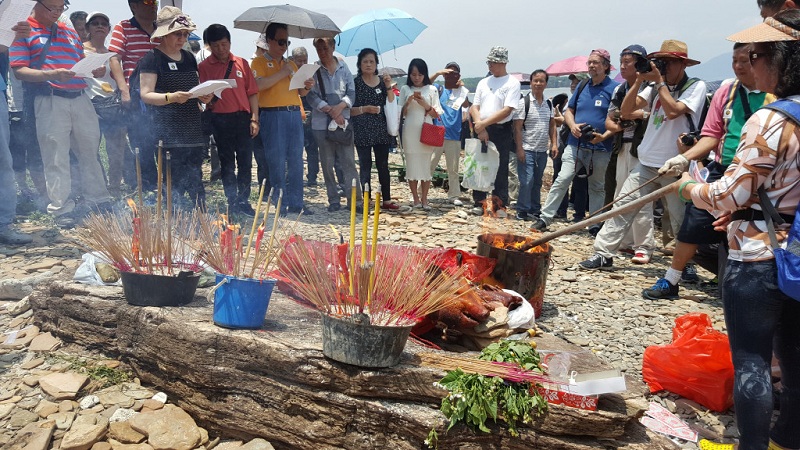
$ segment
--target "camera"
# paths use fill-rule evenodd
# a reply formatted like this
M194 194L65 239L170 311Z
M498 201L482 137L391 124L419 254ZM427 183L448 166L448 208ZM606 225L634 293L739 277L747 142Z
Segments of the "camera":
M688 147L692 146L696 144L700 137L700 133L701 132L697 131L686 133L680 136L680 140L683 145Z
M593 126L589 124L586 124L581 127L580 128L581 135L581 139L591 140L593 138L593 134L595 130Z
M646 73L651 72L652 68L650 62L652 61L661 75L665 75L667 63L662 59L654 58L652 59L638 58L635 64L635 68L637 72L642 73Z

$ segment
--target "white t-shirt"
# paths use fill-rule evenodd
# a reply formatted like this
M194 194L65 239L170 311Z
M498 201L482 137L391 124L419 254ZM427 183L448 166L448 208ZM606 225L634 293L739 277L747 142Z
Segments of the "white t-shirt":
M501 77L497 77L491 76L483 79L478 83L475 94L473 104L480 106L480 118L483 120L507 106L516 110L520 97L520 85L519 81L507 75ZM505 123L512 120L513 110L509 115L498 123Z
M666 118L659 96L650 85L638 93L639 97L650 101L650 114L648 122L648 126L642 141L638 148L639 161L645 166L659 168L669 159L678 155L677 140L680 134L690 132L688 121L685 114L670 120ZM697 80L676 100L687 105L691 112L691 117L696 129L699 129L699 120L706 97L707 90L705 82Z

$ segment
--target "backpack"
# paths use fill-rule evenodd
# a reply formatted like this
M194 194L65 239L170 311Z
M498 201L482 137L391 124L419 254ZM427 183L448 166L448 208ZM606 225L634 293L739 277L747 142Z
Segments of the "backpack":
M762 185L758 191L760 203L767 226L771 244L777 267L778 286L783 293L795 300L800 301L800 207L796 210L794 218L786 240L786 249L781 248L777 241L774 224L780 225L786 222L768 198ZM796 125L800 126L800 103L787 99L782 99L762 107L778 111L787 115Z
M633 157L638 158L638 147L642 141L647 128L647 120L637 119L635 120L636 126L630 148L630 153ZM614 98L612 98L611 103L613 104L619 109L628 91L628 87L623 83L618 90ZM622 147L623 143L623 138L624 132L619 132L614 137L614 141L612 149L612 154L618 154Z
M702 109L701 109L699 122L696 128L690 114L685 114L688 122L690 133L698 133L703 127L711 102L711 96L706 92L705 100ZM687 79L679 91L676 100L682 96L688 88L700 80L699 78L693 77Z

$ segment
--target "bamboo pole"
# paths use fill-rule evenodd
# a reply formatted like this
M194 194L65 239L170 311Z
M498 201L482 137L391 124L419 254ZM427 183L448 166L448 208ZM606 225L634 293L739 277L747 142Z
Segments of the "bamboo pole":
M166 212L167 216L166 237L167 243L165 252L166 258L167 273L171 275L172 273L172 188L171 165L171 156L169 150L166 153L166 168L167 210ZM161 153L161 148L159 145L159 156Z
M535 247L545 243L555 238L578 231L590 226L639 208L664 196L675 189L680 184L679 180L629 203L623 206L587 219L578 223L573 224L555 232L546 234L530 243L530 247Z
M137 146L135 149L135 163L136 167L137 187L137 191L139 203L139 208L143 207L143 197L142 178L140 156L140 150Z

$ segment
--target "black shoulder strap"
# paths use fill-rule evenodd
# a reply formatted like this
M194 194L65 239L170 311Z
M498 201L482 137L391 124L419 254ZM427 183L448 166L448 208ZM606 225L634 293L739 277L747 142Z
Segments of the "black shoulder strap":
M58 22L52 24L50 31L50 35L47 41L44 45L41 52L38 56L36 60L31 64L30 68L35 69L40 69L43 65L48 51L54 39L57 38Z
M592 79L586 79L588 80L583 80L578 86L576 90L575 97L576 100L574 109L573 110L574 115L577 115L578 104L579 98L582 92L586 86L591 80Z
M524 96L524 108L525 114L523 118L523 130L527 129L526 128L525 123L527 119L530 108L530 94Z
M315 73L323 101L325 101L327 96L326 93L324 84L320 73L322 69L323 68L319 68Z
M750 105L748 95L742 83L737 80L738 86L737 91L737 95L742 103L743 109L745 116L745 122L751 117L753 113Z
M686 91L690 87L696 83L700 79L695 77L689 78L684 74L685 80L675 99L677 101ZM697 129L689 113L686 113L685 116L687 120L689 127L691 133L696 133Z
M231 58L229 62L224 76L223 79L227 79L229 76L232 70L232 68L234 64L234 60Z

